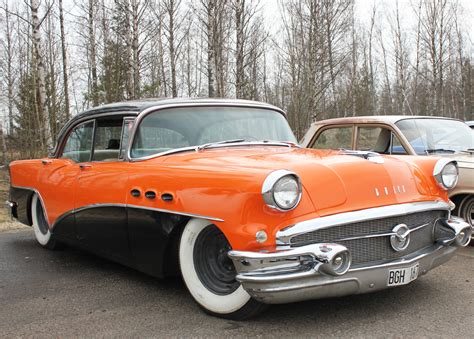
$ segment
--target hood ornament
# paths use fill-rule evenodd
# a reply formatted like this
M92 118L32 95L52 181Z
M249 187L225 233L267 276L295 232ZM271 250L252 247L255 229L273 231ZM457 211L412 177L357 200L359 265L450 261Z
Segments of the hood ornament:
M408 246L410 242L410 235L411 231L406 224L398 224L400 225L396 225L392 230L392 234L393 233L390 237L390 242L393 249L398 252L401 251L405 250Z

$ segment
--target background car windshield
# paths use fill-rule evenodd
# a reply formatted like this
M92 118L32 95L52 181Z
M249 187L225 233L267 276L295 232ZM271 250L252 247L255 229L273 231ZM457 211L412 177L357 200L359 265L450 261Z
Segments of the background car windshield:
M415 150L417 154L446 153L452 153L474 148L474 135L468 126L464 123L456 120L440 119L408 119L397 122L396 124Z
M265 140L297 142L284 116L276 111L264 109L225 107L188 107L162 110L148 114L141 122L134 140L131 152L132 157L142 157L168 151L173 149L235 139L244 139L250 141Z

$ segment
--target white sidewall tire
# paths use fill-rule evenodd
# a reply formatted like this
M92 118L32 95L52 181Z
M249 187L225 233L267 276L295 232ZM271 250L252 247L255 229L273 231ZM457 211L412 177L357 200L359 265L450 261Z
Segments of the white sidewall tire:
M42 246L47 246L49 243L51 239L51 233L49 229L48 230L46 234L43 234L40 229L39 224L37 212L37 204L41 204L41 200L39 198L38 194L35 193L32 198L31 209L32 222L36 240ZM42 206L43 210L44 213L44 206Z
M206 288L198 277L194 264L194 259L193 254L195 242L198 234L208 226L212 225L209 221L201 219L191 219L186 226L181 236L179 252L179 259L183 278L188 289L195 300L204 308L209 311L220 314L229 314L238 311L248 303L251 299L250 295L241 286L231 294L227 295L219 295L214 293Z

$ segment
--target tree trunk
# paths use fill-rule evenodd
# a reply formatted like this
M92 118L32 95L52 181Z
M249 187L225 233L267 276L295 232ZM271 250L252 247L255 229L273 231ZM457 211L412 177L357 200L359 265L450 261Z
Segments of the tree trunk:
M62 0L59 0L59 14L60 30L61 46L62 58L63 80L64 106L65 117L68 121L70 117L69 87L68 80L68 67L66 47L66 40L64 26L63 4Z
M95 0L89 0L88 17L88 24L89 46L89 57L91 77L92 84L91 88L92 100L93 106L98 106L99 102L98 89L97 66L96 59L96 44L95 37L94 16L94 12ZM107 46L104 47L107 48Z
M244 83L244 20L245 0L235 0L235 14L236 36L235 56L236 66L236 81L235 85L236 89L236 98L240 99L244 97L243 91Z
M38 13L40 0L31 0L31 13L32 19L31 23L32 25L33 49L34 53L36 79L38 87L38 106L39 110L38 112L41 116L39 120L42 122L43 138L43 150L46 151L48 147L52 147L52 140L50 118L46 103L46 98L45 75L44 64L41 47L41 36L40 29L41 21Z

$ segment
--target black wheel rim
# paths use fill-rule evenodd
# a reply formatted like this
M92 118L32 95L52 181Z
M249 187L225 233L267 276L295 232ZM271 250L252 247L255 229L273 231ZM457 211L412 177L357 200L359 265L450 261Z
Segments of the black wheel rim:
M36 204L36 212L38 227L40 231L43 235L46 235L48 231L48 227L44 214L41 202L40 203L39 197Z
M195 269L198 276L203 285L209 290L218 295L227 295L233 293L241 284L235 279L236 275L236 271L231 259L226 255L231 248L223 233L215 225L211 225L206 228L197 236L193 252Z
M466 207L466 212L464 218L466 221L472 225L474 224L474 199L471 199L468 203Z

